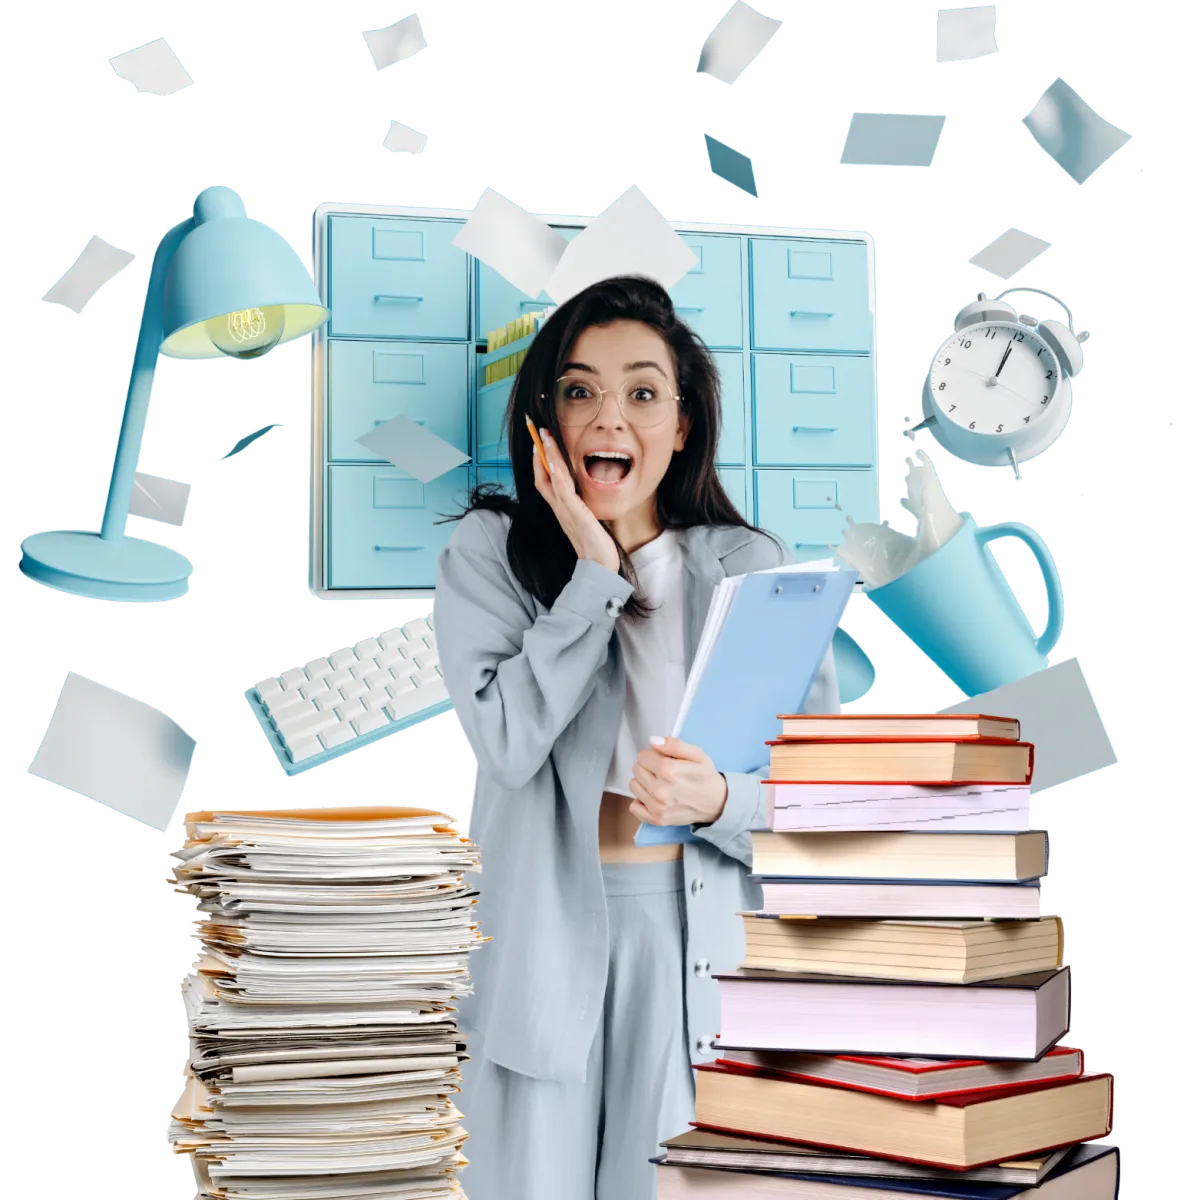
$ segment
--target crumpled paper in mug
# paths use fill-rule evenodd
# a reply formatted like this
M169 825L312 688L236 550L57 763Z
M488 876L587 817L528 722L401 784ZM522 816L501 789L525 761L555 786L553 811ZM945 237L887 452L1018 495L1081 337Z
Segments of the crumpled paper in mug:
M860 575L867 590L883 586L895 580L947 542L961 526L962 518L953 508L946 497L929 456L922 450L917 450L918 464L908 458L909 473L906 479L908 495L899 503L917 518L917 533L915 537L894 530L887 522L857 524L848 516L842 545L836 548L837 556Z

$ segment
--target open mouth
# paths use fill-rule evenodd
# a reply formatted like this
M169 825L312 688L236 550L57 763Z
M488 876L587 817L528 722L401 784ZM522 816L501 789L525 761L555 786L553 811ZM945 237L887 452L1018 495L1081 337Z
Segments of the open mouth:
M630 455L617 451L597 451L585 455L583 460L585 472L591 481L603 484L617 484L627 476L632 468L633 461Z

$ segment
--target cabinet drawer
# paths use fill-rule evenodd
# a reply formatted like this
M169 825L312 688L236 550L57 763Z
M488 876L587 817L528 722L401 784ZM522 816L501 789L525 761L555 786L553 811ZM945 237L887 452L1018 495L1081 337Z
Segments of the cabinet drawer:
M721 387L721 430L717 450L717 463L739 465L746 463L743 364L743 356L739 353L715 353L713 358L719 372Z
M476 460L485 463L502 463L508 461L509 453L505 420L508 403L516 376L513 376L479 389L476 404Z
M746 470L739 468L718 468L717 473L721 483L731 500L743 516L752 521L747 509L746 484Z
M756 470L754 474L757 523L779 536L797 561L830 557L827 546L840 544L848 515L858 522L878 522L878 496L877 479L874 471Z
M751 327L753 348L865 352L872 350L872 316L870 311L867 248L865 243L756 238L750 240L752 295Z
M752 354L754 453L757 465L872 466L875 461L876 424L873 362L865 357L804 355Z
M510 494L514 494L514 481L511 467L499 465L479 466L476 471L476 484L493 483L498 484Z
M459 221L359 216L344 216L330 219L330 335L338 336L400 337L432 339L466 339L468 335L468 256L450 243L464 223Z
M447 343L407 344L329 340L329 460L381 462L355 440L402 413L463 452L469 454L468 433L469 392L468 345Z
M455 522L437 523L445 516L459 512L467 499L468 467L459 467L426 484L397 469L350 465L328 467L327 586L333 588L391 588L436 586L436 558L456 528Z
M504 327L511 320L553 306L554 302L544 291L537 297L530 297L481 261L476 260L477 280L477 319L475 337L477 341L486 341L488 332ZM581 232L580 228L554 227L568 242Z
M742 347L742 241L740 237L681 234L681 238L700 261L669 291L677 313L711 349Z

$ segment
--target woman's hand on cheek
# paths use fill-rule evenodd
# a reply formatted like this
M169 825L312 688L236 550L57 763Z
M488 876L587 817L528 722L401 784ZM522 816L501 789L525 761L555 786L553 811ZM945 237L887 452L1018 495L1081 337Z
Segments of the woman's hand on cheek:
M636 798L630 805L630 812L644 823L663 826L712 823L721 815L728 794L726 780L700 748L675 738L666 738L661 746L652 746L640 752L634 766L634 777L630 782L630 789Z

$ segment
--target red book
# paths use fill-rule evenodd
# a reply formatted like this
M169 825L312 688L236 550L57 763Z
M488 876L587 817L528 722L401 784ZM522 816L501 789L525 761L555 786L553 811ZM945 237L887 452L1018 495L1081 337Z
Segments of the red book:
M1084 1058L1081 1050L1058 1046L1050 1049L1039 1059L1031 1062L989 1061L978 1059L937 1060L928 1058L849 1055L821 1055L751 1049L724 1049L717 1062L752 1071L805 1081L833 1085L909 1101L935 1100L980 1091L999 1091L1035 1083L1077 1078L1084 1072Z
M801 1081L794 1077L726 1064L706 1063L697 1067L696 1125L715 1131L824 1147L957 1170L966 1170L1105 1136L1112 1127L1112 1076L1105 1074L960 1095L917 1103L858 1090Z

